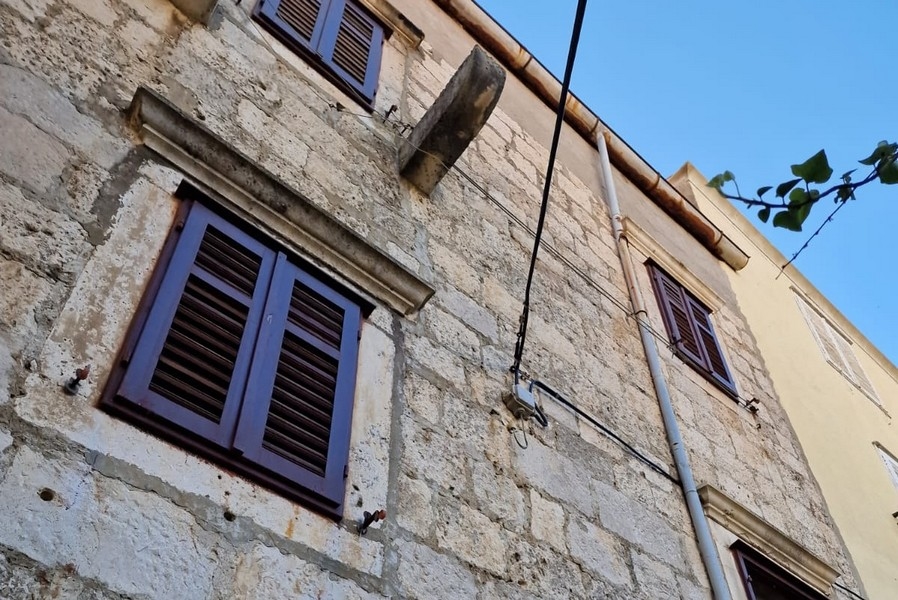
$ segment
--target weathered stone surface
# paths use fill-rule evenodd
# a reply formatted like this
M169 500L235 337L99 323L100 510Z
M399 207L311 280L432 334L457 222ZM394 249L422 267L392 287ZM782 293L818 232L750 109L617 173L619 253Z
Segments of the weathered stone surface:
M2 453L13 444L13 438L9 431L4 429L0 428L0 453Z
M17 455L12 467L0 487L0 505L6 507L6 516L0 525L0 543L46 565L62 565L71 563L80 574L100 581L121 593L159 598L188 597L205 597L210 594L213 571L219 562L227 559L220 547L208 545L193 516L156 495L131 489L123 483L96 476L87 464L50 460L24 447ZM38 495L43 489L48 499Z
M62 173L70 157L70 153L62 143L43 132L22 117L11 113L0 107L0 128L6 139L28 140L28 144L0 144L0 172L36 192L44 192L60 184Z
M20 68L0 64L0 88L7 90L0 102L11 112L24 116L41 130L74 148L104 168L109 168L123 158L129 147L127 142L106 132L101 122L78 111L72 103L50 84Z
M400 591L404 596L421 600L436 598L474 598L477 593L474 576L455 560L428 547L414 542L398 541L396 545L399 553L399 564L397 569L399 578Z
M530 496L531 516L530 531L536 539L547 542L557 550L563 553L566 549L565 532L565 517L563 509L559 504L545 499L536 490L530 490Z
M578 517L572 517L567 527L567 541L571 551L571 555L583 566L615 585L630 585L631 577L623 545L612 535L590 522Z
M441 521L437 533L437 541L440 548L447 549L470 564L500 576L504 574L506 566L504 537L500 526L485 515L460 503L457 507L451 506L445 507L441 515Z
M532 485L539 489L541 494L548 495L568 503L585 515L591 516L596 514L596 501L588 478L580 471L572 460L532 440L527 450L515 449L515 467L527 480ZM545 467L552 464L552 468Z

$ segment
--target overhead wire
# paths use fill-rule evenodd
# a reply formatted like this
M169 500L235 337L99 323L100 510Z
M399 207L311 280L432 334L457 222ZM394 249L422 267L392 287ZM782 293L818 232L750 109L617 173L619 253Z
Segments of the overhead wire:
M579 0L577 6L561 88L559 101L544 183L543 193L525 289L523 304L511 370L518 381L526 338L530 307L530 297L537 258L548 206L555 161L566 110L566 105L572 73L580 38L587 0Z

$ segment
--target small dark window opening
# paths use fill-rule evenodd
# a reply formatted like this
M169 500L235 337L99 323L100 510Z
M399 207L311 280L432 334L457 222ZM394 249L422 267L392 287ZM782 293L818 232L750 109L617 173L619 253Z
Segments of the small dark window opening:
M342 517L361 320L372 306L263 237L248 231L200 203L201 193L184 183L178 193L185 201L121 351L120 359L100 404L104 409L334 518Z
M738 542L731 547L738 566L740 575L749 600L826 600L826 597L742 542Z
M316 69L369 110L373 107L380 67L383 40L390 33L355 0L260 0L252 14L264 27L292 50L307 59Z
M728 369L710 318L710 311L679 283L656 265L649 263L648 267L651 277L654 291L660 307L665 326L677 355L694 368L706 378L732 397L736 397L737 393L733 379Z

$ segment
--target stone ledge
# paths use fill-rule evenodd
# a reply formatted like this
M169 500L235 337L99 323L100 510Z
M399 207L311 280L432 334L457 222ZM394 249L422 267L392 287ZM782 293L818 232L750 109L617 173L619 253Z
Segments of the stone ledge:
M704 485L698 490L706 515L753 547L819 591L828 596L831 592L833 584L839 573L789 537L717 489L709 485Z
M136 92L129 109L129 117L146 145L199 183L235 205L239 212L247 214L267 225L288 242L333 271L349 283L405 315L417 312L434 293L433 287L320 208L315 205L204 127L191 119L154 91L142 86Z

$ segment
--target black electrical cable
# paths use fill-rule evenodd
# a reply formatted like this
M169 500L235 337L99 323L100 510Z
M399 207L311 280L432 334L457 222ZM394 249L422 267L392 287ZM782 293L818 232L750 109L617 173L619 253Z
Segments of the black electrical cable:
M856 598L860 600L868 600L862 596L850 589L836 582L832 582L834 586L850 594Z
M530 389L537 388L545 392L557 401L567 407L586 420L605 434L623 447L635 457L656 472L678 486L680 485L680 481L672 475L665 469L647 457L607 427L590 415L565 398L559 393L539 380L531 380L529 385Z
M529 269L524 298L515 347L514 360L511 370L518 380L526 336L529 313L530 293L547 210L552 177L557 150L563 123L571 76L578 46L587 0L579 0L577 7L562 84L554 131L549 156L541 204Z

